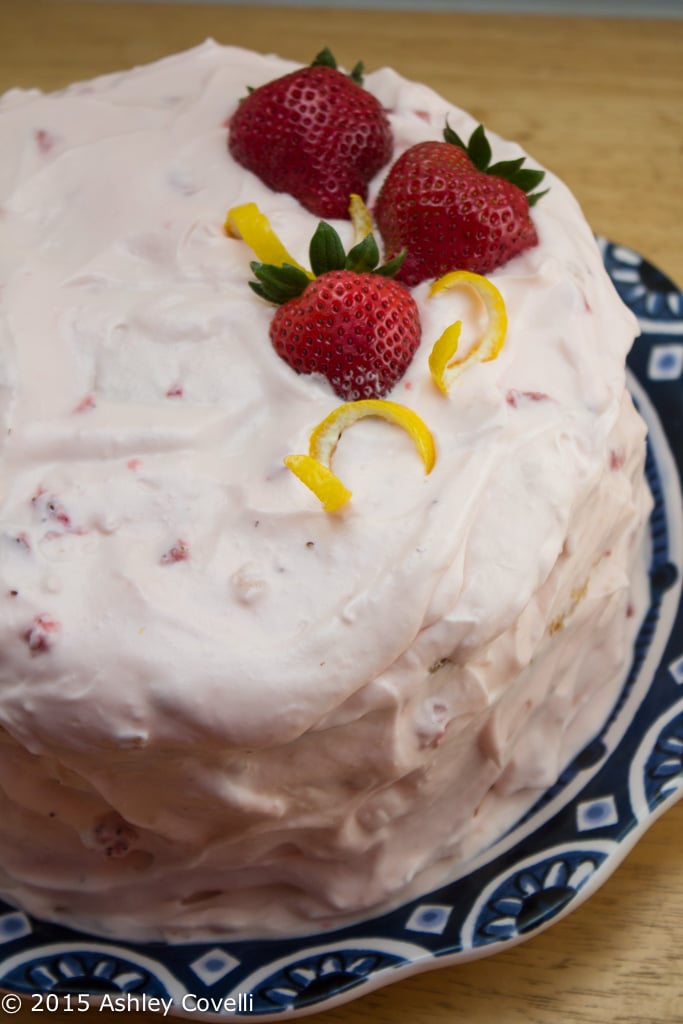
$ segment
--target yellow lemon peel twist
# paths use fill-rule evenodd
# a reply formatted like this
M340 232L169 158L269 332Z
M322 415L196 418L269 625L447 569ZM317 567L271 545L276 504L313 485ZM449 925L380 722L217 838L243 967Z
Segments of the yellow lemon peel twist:
M373 230L372 217L365 203L360 195L353 193L350 195L349 208L349 216L354 229L356 243L362 242Z
M342 404L332 411L311 433L308 455L287 455L284 460L285 465L318 497L326 511L335 512L349 501L352 494L331 469L331 462L341 435L346 428L361 419L369 417L377 417L402 428L410 435L421 458L427 474L431 472L436 460L436 452L432 435L422 419L412 410L395 402L379 399L366 399Z
M486 277L467 271L462 270L449 273L434 282L430 290L430 297L452 287L465 286L470 287L482 299L488 315L487 327L479 340L463 358L456 359L462 323L458 321L448 327L436 341L429 356L429 367L434 382L441 391L447 394L455 381L465 370L476 362L485 362L496 358L502 349L507 331L507 314L503 298L496 286Z
M228 236L244 240L254 252L260 262L280 266L288 264L301 270L312 278L311 271L300 265L288 251L272 227L266 215L262 213L256 203L251 202L230 208L227 214L224 229Z
M294 454L284 457L284 463L294 474L303 483L317 496L326 512L335 512L351 499L351 493L337 476L325 465L310 455L302 454Z

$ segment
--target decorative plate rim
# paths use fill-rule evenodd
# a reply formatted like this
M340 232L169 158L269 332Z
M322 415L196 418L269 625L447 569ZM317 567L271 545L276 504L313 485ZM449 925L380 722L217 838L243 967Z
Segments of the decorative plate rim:
M683 606L681 602L683 523L681 508L683 445L676 437L683 411L683 295L665 275L634 250L598 237L603 260L616 290L638 318L642 332L627 360L631 392L649 427L647 474L656 500L651 520L650 607L634 645L633 662L618 703L597 739L587 746L532 810L459 877L384 914L331 932L274 940L224 941L178 944L124 942L94 937L34 919L0 901L0 988L34 999L53 995L67 1004L87 991L92 1006L153 1009L155 1000L173 999L172 1016L216 1021L240 1015L256 1020L286 1019L331 1008L413 974L493 955L550 927L590 897L615 870L650 826L683 795Z

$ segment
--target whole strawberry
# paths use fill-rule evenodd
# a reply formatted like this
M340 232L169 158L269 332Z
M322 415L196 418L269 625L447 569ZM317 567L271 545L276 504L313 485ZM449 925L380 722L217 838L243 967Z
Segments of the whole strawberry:
M420 343L421 327L417 305L407 288L391 277L401 264L401 257L377 268L379 254L373 235L369 235L346 255L338 235L329 224L321 222L311 242L310 255L313 279L300 269L286 264L280 267L256 262L250 264L257 280L249 284L257 294L279 305L270 326L270 338L277 353L298 373L324 375L338 396L346 401L384 397L404 374Z
M362 65L357 65L350 77L339 71L330 50L324 49L310 66L302 68L257 88L241 101L229 124L229 149L235 160L254 173L274 191L291 193L309 211L323 218L348 218L349 195L355 193L366 199L368 182L389 161L392 150L392 135L387 117L379 101L362 87Z
M375 219L389 257L405 248L408 254L397 277L410 286L457 269L485 275L538 242L537 234L529 209L544 193L528 194L540 184L545 172L523 168L524 158L491 164L491 149L481 124L465 144L448 125L444 132L444 141L427 141L411 147L393 165L378 196L374 211Z

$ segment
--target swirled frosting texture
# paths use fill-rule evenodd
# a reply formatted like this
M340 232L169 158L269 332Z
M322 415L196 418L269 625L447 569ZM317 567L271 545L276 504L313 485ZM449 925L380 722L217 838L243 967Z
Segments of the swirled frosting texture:
M435 435L438 463L427 477L403 431L369 420L343 435L334 468L354 493L344 514L329 517L282 464L284 454L306 450L309 431L338 403L325 380L297 375L275 355L267 336L272 309L248 289L250 250L221 230L227 207L255 200L295 257L305 263L315 218L235 164L226 148L226 123L245 91L295 67L283 60L209 43L156 64L71 87L57 94L12 90L0 101L0 677L0 893L39 915L71 921L93 931L144 937L295 931L323 927L398 899L431 873L475 854L543 787L606 716L624 665L635 610L629 581L650 502L643 482L644 428L625 391L624 361L637 327L613 290L577 201L556 177L534 213L540 244L494 273L511 322L507 342L496 362L472 368L447 400L430 381L426 357L444 326L460 317L473 338L479 315L466 296L452 291L429 299L426 283L414 290L423 321L423 345L391 398L417 410ZM445 119L466 135L475 122L429 90L383 68L365 79L390 114L397 155L413 142L439 137ZM496 160L520 155L518 146L492 136ZM348 244L352 227L335 223Z

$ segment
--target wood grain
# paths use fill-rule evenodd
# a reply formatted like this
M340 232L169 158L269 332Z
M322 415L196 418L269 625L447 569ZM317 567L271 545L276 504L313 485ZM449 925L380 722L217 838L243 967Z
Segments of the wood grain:
M424 81L504 135L517 139L540 161L558 173L572 187L595 231L640 251L676 281L683 285L683 173L683 22L614 19L354 11L200 5L59 2L47 0L0 0L0 91L16 86L56 89L69 82L151 60L198 43L208 37L308 62L324 44L348 67L361 57L369 69L389 63L406 76ZM683 803L678 804L653 825L606 884L581 906L546 931L491 958L428 971L308 1019L313 1024L397 1024L492 1024L672 1024L683 1021L683 981L679 963L683 940ZM91 1022L113 1016L94 1009L76 1019ZM37 1022L28 1005L14 1020ZM126 1021L149 1020L151 1015L128 1013Z

